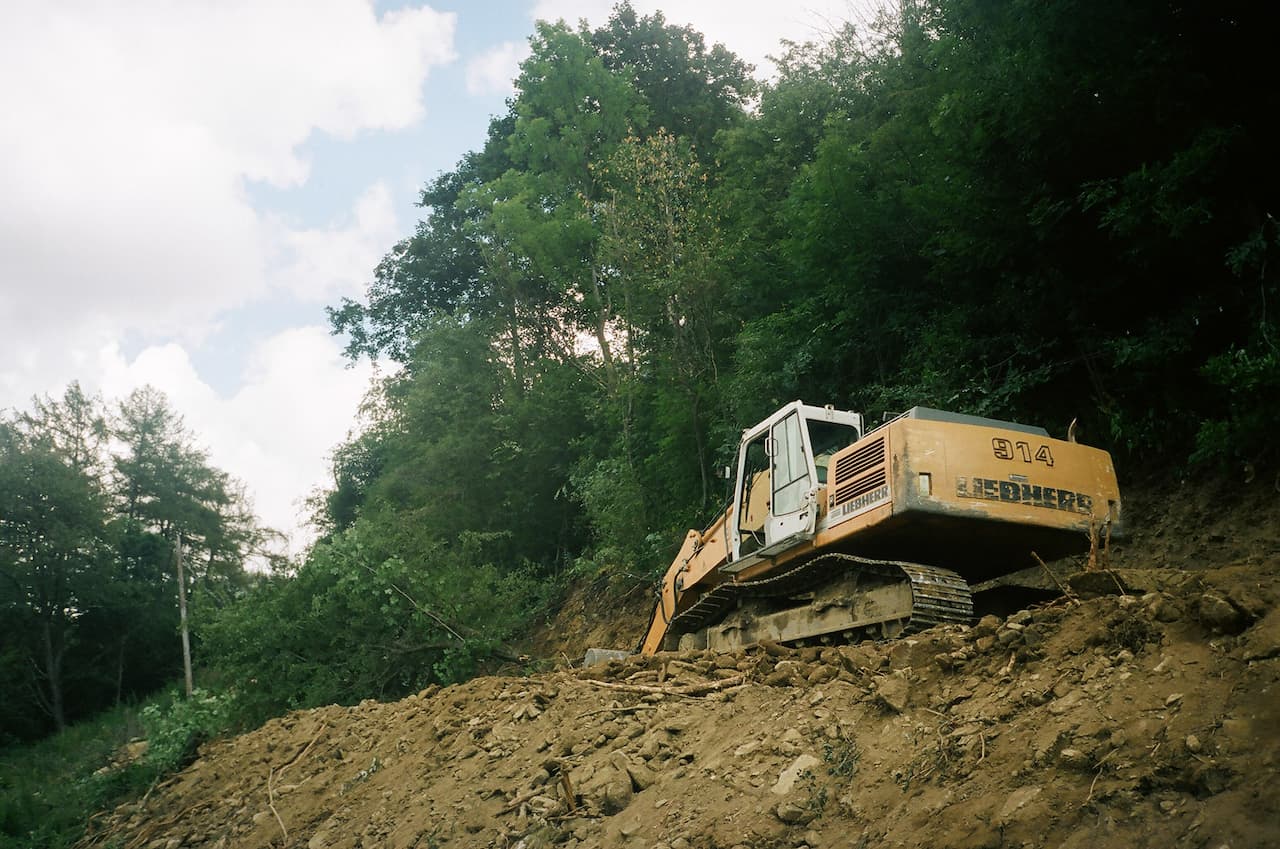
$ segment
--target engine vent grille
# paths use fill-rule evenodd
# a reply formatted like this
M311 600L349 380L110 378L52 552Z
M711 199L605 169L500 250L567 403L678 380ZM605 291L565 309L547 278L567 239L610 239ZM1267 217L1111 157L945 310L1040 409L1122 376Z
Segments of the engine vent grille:
M836 506L882 486L886 483L886 470L882 467L873 472L837 488L836 495Z
M834 481L834 506L838 506L852 499L881 487L887 483L886 454L885 438L881 436L840 459L835 466Z
M838 485L843 483L850 478L861 474L878 465L884 465L884 437L882 436L839 460L836 467L835 479Z

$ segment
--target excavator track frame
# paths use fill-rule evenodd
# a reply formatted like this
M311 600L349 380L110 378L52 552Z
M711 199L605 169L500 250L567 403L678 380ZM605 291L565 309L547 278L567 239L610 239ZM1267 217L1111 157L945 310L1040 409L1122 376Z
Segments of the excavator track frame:
M896 611L878 622L860 623L859 628L877 624L888 625L896 623L901 626L893 636L909 635L939 624L968 623L973 618L973 601L970 585L955 572L937 567L901 561L871 559L842 553L831 553L818 556L780 574L749 581L727 581L716 586L671 620L667 641L678 646L680 637L715 625L742 603L752 600L794 596L854 574L907 585L911 594L910 610Z

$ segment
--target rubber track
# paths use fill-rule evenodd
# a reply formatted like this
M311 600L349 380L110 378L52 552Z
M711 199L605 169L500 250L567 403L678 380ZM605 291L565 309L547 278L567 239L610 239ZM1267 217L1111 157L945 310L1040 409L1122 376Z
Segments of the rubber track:
M969 584L957 574L946 569L899 561L876 560L841 554L826 554L781 574L752 581L722 583L700 597L696 603L670 620L670 633L688 633L717 621L735 605L739 599L777 597L795 594L837 579L850 569L895 581L908 580L911 585L913 600L912 612L902 634L911 634L942 623L968 623L973 617L973 604Z

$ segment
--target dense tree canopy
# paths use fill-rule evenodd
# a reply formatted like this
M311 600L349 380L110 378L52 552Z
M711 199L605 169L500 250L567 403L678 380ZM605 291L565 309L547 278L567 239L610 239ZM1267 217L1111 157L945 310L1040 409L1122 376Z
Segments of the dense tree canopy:
M486 143L424 191L425 221L380 267L366 304L347 302L332 313L335 330L351 334L351 355L384 354L407 364L400 378L379 389L384 417L338 452L326 526L379 523L398 556L484 533L493 564L551 575L603 566L649 575L665 565L686 526L708 517L718 494L710 471L730 456L740 430L794 397L881 414L921 404L1042 423L1060 434L1072 419L1126 465L1274 464L1278 457L1265 428L1279 410L1275 280L1277 172L1267 161L1265 129L1278 97L1262 40L1276 21L1266 3L910 2L873 26L846 24L821 43L791 45L778 60L779 77L758 91L725 49L623 3L597 31L540 24L507 114L493 120ZM479 471L457 458L486 456Z
M349 302L334 313L334 329L353 333L353 351L409 359L409 341L442 314L452 317L523 398L542 393L539 360L579 370L577 440L555 472L561 490L588 521L581 549L649 568L712 496L708 473L731 448L738 430L795 396L879 413L921 404L1027 419L1059 428L1079 416L1089 437L1129 459L1275 461L1259 428L1269 418L1246 394L1275 384L1274 319L1264 307L1276 284L1266 262L1275 249L1276 172L1266 164L1264 124L1277 98L1258 33L1268 32L1274 12L1259 4L1079 3L1063 5L949 0L911 3L873 27L845 25L822 43L794 45L779 59L780 76L757 92L738 61L696 34L622 4L599 30L540 25L508 115L494 120L486 144L423 193L429 214L415 237L388 256L365 305ZM360 471L378 440L365 434L348 447L355 465L335 470L340 481ZM406 438L430 443L462 421L446 417ZM489 421L502 422L516 393L493 393Z

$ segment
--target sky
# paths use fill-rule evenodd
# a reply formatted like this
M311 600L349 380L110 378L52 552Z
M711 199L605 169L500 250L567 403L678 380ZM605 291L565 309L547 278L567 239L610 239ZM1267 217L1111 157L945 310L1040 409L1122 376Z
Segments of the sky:
M0 409L27 409L34 395L59 395L72 380L112 401L147 383L163 391L215 465L243 481L261 522L288 534L295 555L310 539L302 500L329 481L329 455L357 424L357 410L378 365L343 358L343 340L330 334L324 307L345 297L361 299L383 254L412 232L421 212L415 205L423 185L483 144L490 117L503 112L536 19L606 22L610 0L438 0L432 3L355 0L63 0L5 0L0 21ZM695 0L635 3L642 15L661 10L670 24L689 24L750 62L766 80L781 40L820 40L844 20L865 17L869 0Z

